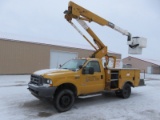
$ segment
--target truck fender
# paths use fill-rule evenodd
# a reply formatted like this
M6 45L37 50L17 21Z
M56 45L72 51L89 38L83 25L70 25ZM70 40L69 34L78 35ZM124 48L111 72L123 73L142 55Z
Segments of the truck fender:
M78 93L78 89L76 85L72 83L63 83L58 86L57 87L56 91L55 92L55 96L60 90L64 89L68 89L73 91L76 97Z
M129 81L128 81L124 82L124 83L121 88L122 89L123 88L125 84L129 84L130 86L134 87L133 82Z

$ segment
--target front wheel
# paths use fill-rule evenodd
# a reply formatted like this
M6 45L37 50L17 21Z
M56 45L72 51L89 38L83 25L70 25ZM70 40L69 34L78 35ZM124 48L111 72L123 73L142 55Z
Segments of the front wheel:
M74 94L71 90L67 89L64 89L59 92L58 93L55 97L54 102L55 108L60 112L64 112L72 108L73 104L74 104L75 98Z

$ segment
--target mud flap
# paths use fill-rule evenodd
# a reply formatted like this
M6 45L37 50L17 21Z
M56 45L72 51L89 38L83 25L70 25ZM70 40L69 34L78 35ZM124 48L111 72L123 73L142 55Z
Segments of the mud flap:
M139 86L145 86L145 82L144 79L140 79Z

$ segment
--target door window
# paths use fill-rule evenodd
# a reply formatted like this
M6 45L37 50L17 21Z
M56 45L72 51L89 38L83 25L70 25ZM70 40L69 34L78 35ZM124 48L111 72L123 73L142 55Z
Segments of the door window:
M100 68L99 63L98 61L92 61L88 62L89 63L85 66L88 67L93 67L94 68L94 72L101 72Z

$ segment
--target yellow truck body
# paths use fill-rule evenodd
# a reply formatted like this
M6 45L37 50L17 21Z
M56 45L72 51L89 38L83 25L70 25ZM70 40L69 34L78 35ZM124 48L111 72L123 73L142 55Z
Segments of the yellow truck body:
M62 108L63 104L60 109L59 107L61 105L57 106L58 102L60 104L63 102L68 100L73 102L76 97L93 94L97 93L101 93L107 91L115 91L115 94L124 98L128 98L130 96L131 92L130 86L134 87L138 86L140 79L140 70L136 69L124 69L108 68L104 68L102 62L102 60L97 58L88 58L86 59L73 59L65 63L62 67L58 69L54 69L42 70L36 72L31 75L31 80L29 84L29 89L33 95L39 98L47 98L51 99L56 102L55 105L57 109L61 112L66 111L70 109L72 105L67 107L63 107ZM123 94L124 88L127 84L129 86L127 95ZM73 100L70 99L74 96Z

